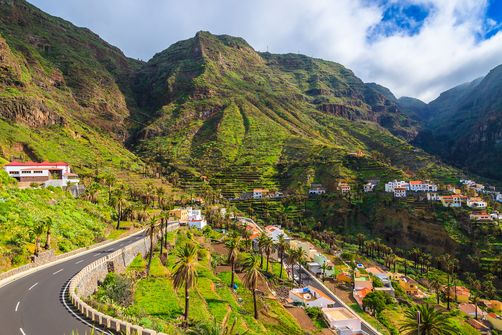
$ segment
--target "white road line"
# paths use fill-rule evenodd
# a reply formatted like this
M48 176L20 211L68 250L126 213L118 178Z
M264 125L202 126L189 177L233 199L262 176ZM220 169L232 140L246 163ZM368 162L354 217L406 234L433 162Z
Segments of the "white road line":
M94 257L99 257L100 255L101 254L98 254L94 255Z
M61 269L53 273L53 275L55 275L59 273L64 270L64 269L65 268Z
M79 264L83 262L84 261L86 260L84 259L81 260L76 262L75 264Z
M15 312L17 312L20 304L20 301L18 301L15 308Z
M19 329L22 334L25 335L27 334L22 330L24 329L21 328Z
M103 334L109 335L113 335L113 333L95 326L92 324L88 322L73 311L68 305L65 298L66 298L66 293L70 284L71 280L70 280L64 288L61 294L61 298L66 309L74 316L82 322L93 329L100 331ZM27 335L25 334L23 333L23 335Z
M34 287L38 285L38 282L36 283L29 288L30 289L27 289L31 291Z

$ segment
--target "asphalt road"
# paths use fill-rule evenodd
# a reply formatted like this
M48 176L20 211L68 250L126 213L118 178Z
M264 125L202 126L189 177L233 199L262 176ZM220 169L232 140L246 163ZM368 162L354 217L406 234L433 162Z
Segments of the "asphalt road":
M83 268L97 259L115 251L143 237L143 233L95 250L91 252L46 268L15 281L0 288L0 335L68 335L77 330L79 335L89 334L91 329L90 324L86 324L71 307L70 303L67 298L67 285L70 279ZM102 332L96 329L95 334L111 334L107 332Z

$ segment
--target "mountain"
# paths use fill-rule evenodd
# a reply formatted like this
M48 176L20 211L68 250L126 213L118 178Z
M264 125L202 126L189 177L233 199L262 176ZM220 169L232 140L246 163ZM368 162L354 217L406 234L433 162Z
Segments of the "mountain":
M500 93L502 89L502 65L491 70L485 77L460 85L442 93L439 97L427 105L419 104L408 109L400 102L401 110L412 117L413 113L423 116L421 130L413 142L427 151L437 155L456 165L488 178L502 180L502 171L500 167L502 163L502 97Z
M148 126L136 127L131 144L139 155L157 160L172 171L177 171L187 178L208 177L211 185L229 194L235 194L251 187L264 186L280 189L295 190L314 179L333 184L337 178L357 179L364 176L356 171L347 160L347 153L359 150L368 153L366 164L376 171L365 176L382 176L388 173L399 175L405 171L420 174L437 162L425 153L417 151L404 140L416 136L415 122L400 111L395 98L389 90L375 84L365 84L351 71L339 64L296 54L277 55L257 52L243 39L225 35L219 36L200 31L194 38L176 43L164 51L157 54L139 69L135 77L133 87L139 107L144 111L139 122ZM408 159L409 154L420 158L415 160ZM380 159L370 159L371 155Z
M0 0L0 155L7 159L66 160L76 167L79 173L94 171L97 164L114 167L127 166L138 168L139 159L124 147L123 142L128 136L130 125L130 116L137 111L130 84L132 75L142 63L128 58L118 49L112 46L87 29L79 28L64 20L50 16L22 0Z
M400 97L397 101L401 111L407 115L414 120L419 121L417 122L422 122L429 119L431 115L431 109L428 104L418 99L410 97Z

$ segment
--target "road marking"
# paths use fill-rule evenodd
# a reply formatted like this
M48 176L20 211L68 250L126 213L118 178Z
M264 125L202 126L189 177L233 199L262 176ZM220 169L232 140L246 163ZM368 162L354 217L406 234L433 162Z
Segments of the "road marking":
M36 283L29 288L30 289L27 289L31 291L34 287L38 285L38 282Z
M20 304L20 301L18 301L15 308L15 312L17 312Z
M101 254L98 254L94 255L94 257L99 257L100 255Z
M22 334L25 335L27 334L22 330L24 329L21 328L19 329Z
M65 268L61 269L53 273L53 275L55 275L59 273L64 270L64 269Z
M75 317L85 324L93 329L100 331L103 334L109 335L113 335L113 333L95 326L92 324L88 322L73 311L68 305L66 301L66 293L71 282L71 280L70 279L64 288L61 294L61 298L66 309ZM23 335L27 335L25 334L23 333Z
M83 262L84 261L86 260L84 259L81 260L76 262L75 264L79 264Z

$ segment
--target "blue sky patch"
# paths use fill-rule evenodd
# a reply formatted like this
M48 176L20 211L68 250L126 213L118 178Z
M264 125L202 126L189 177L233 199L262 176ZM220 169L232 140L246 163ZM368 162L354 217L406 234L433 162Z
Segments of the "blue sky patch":
M412 36L419 33L426 19L430 14L432 8L427 6L422 6L414 4L398 3L389 3L383 0L382 4L384 9L382 20L376 25L369 29L367 37L370 42L377 40L380 38L391 36L397 34L403 34L408 36Z
M490 0L487 10L485 28L485 34L484 39L488 39L502 29L502 0Z

